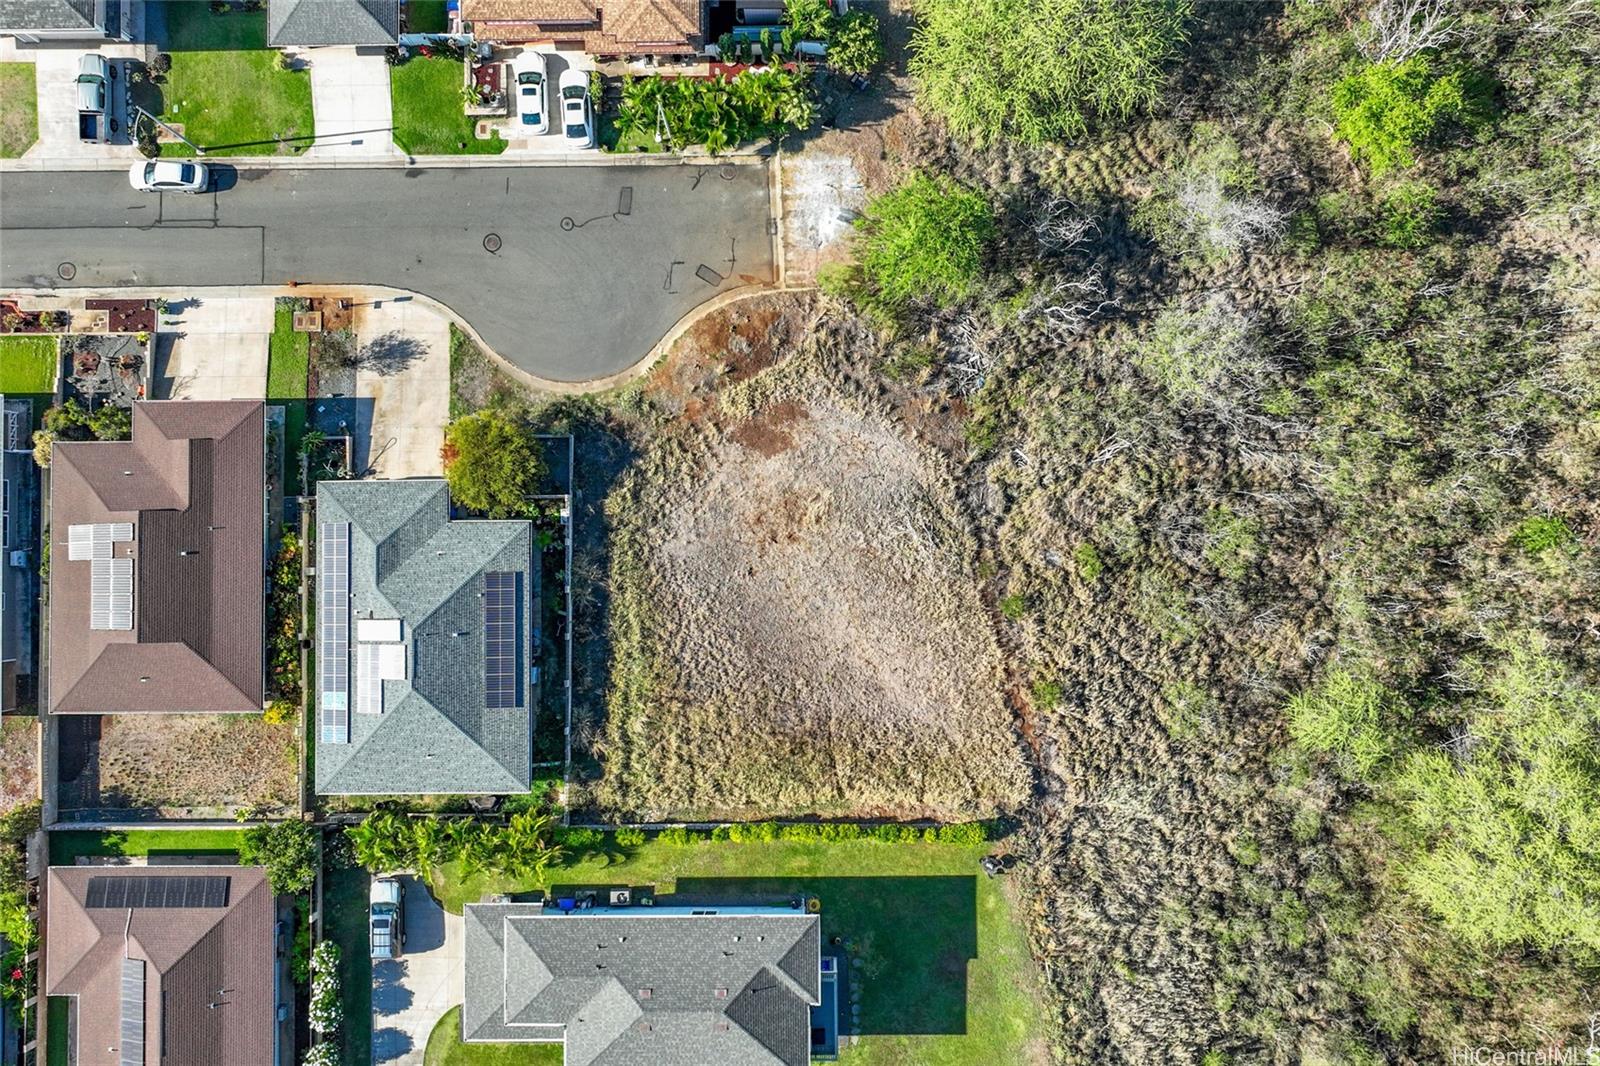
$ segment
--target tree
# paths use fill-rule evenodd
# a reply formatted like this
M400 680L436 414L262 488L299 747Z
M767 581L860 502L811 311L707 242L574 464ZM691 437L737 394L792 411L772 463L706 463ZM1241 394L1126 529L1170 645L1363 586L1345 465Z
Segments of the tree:
M980 194L947 177L918 174L898 189L873 200L860 220L855 242L859 276L850 293L867 307L891 313L913 299L927 299L939 304L951 304L967 294L980 274L985 247L997 231L989 202Z
M1316 689L1294 696L1288 704L1290 735L1305 749L1329 755L1342 775L1356 781L1367 780L1399 750L1401 737L1395 726L1408 715L1402 702L1375 680L1344 669L1331 671Z
M253 828L244 835L240 850L241 863L245 865L261 865L266 867L273 893L290 895L308 892L316 880L318 831L311 823L300 821L286 821Z
M1427 56L1417 55L1405 60L1366 64L1336 83L1331 94L1337 135L1348 143L1356 159L1366 164L1373 176L1415 164L1414 150L1436 134L1449 121L1471 127L1487 119L1489 108L1487 83L1458 66L1441 72Z
M530 497L542 488L546 474L545 464L536 441L522 418L490 409L459 419L448 426L442 456L452 496L459 505L498 519L527 516L531 509Z
M414 838L406 817L392 810L380 810L372 813L359 824L347 830L358 864L374 872L382 872L411 867L413 860Z
M1152 106L1160 97L1164 64L1185 40L1184 22L1192 7L1191 0L924 0L909 64L923 107L945 119L957 134L983 145L1004 137L1032 144L1081 137L1095 118L1121 119Z

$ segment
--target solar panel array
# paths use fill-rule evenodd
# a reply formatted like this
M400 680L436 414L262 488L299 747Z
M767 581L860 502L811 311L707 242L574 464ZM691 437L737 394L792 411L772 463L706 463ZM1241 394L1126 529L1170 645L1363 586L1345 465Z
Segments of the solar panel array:
M319 524L318 557L319 604L318 617L319 640L318 659L320 701L319 734L321 743L349 743L350 579L350 524L346 522L324 522Z
M361 643L356 646L357 662L354 712L358 714L377 715L383 713L383 690L380 657L384 645L375 643Z
M223 876L96 876L89 879L85 905L89 909L141 909L220 908L227 907L231 877Z
M89 561L91 566L90 607L90 629L95 630L131 630L133 626L133 561L128 557L114 557L114 544L133 541L133 527L131 523L72 524L68 528L68 561Z
M120 1043L119 1066L142 1066L145 1062L145 961L137 958L123 958L121 969L120 1010Z
M517 649L518 613L518 580L521 576L516 572L491 571L485 573L485 671L486 707L493 709L515 708L522 705Z

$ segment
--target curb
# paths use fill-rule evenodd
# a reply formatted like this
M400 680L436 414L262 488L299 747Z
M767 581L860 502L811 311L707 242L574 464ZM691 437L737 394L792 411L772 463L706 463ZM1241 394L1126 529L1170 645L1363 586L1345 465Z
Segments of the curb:
M489 156L383 156L340 158L261 156L199 157L196 161L232 167L237 170L442 169L612 166L655 166L758 165L767 161L768 153L743 152L717 156L688 154L669 156L654 154L622 155L598 152L508 156L504 154ZM0 161L0 174L11 173L101 172L126 171L132 163L145 161L141 155L124 157L87 159L70 157L23 158Z

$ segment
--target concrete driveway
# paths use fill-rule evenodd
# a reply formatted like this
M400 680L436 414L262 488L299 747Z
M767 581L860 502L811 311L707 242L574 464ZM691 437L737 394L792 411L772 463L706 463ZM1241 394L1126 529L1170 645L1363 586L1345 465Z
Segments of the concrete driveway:
M410 876L403 877L406 940L401 958L374 964L372 1004L372 1060L375 1066L421 1066L429 1034L445 1012L461 1000L464 932L462 917L445 913L420 881Z
M262 399L266 392L269 341L274 322L274 299L269 296L257 297L192 297L172 302L159 331L152 397L158 399Z
M316 141L307 154L316 157L363 157L384 156L394 153L389 69L381 49L360 49L352 47L328 47L305 50L302 61L309 63Z
M358 404L354 467L380 478L438 477L442 472L440 453L449 416L450 372L448 319L408 297L358 304L354 309L354 323L361 360L357 373L357 397L371 399L371 404Z
M125 43L101 42L94 48L87 43L67 44L57 42L15 49L17 59L34 61L39 141L25 154L31 159L42 158L58 159L64 162L114 158L133 160L142 158L126 133L125 79L128 65L116 61L139 55L136 47ZM107 105L121 128L111 139L114 143L83 143L79 138L76 81L79 59L89 51L97 51L112 61L119 77L108 89Z

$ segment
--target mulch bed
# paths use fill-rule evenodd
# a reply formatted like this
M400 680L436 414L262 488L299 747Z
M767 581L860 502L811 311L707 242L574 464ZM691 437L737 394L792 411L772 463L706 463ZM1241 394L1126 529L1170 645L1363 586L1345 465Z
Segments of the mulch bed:
M108 312L108 332L116 333L131 332L154 332L157 324L157 314L152 301L137 300L91 299L85 301L85 309L90 310L104 310Z

